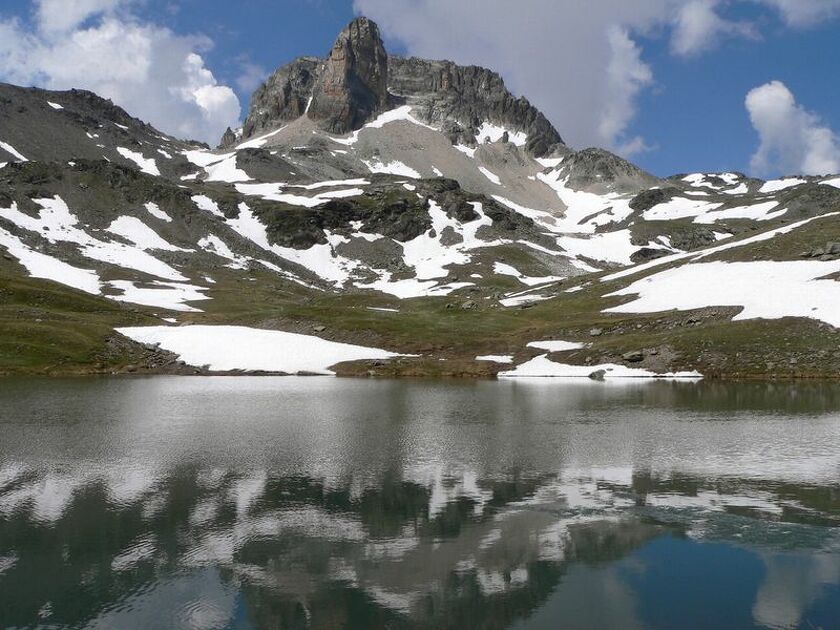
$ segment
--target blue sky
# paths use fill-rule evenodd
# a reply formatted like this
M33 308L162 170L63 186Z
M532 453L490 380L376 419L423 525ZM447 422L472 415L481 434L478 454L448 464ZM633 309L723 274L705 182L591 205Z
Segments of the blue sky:
M840 83L837 79L840 56L840 22L830 22L824 26L803 31L786 29L778 24L770 24L763 41L732 41L723 43L717 50L689 59L674 57L663 39L645 42L645 56L656 71L656 88L643 97L634 129L656 145L655 150L635 156L636 162L657 173L731 170L750 171L750 158L759 141L744 105L745 96L752 89L773 80L780 80L788 86L803 106L818 113L829 127L840 131Z
M390 52L445 57L499 69L513 91L537 103L573 146L602 145L626 154L635 162L660 176L681 172L738 170L766 175L840 165L840 144L832 130L840 130L840 81L836 80L840 46L840 0L599 0L598 8L584 0L475 0L355 0L296 0L245 0L235 3L203 0L4 0L0 13L0 65L0 80L63 88L83 82L168 131L212 140L240 106L243 117L251 91L266 73L300 55L325 55L339 30L360 10L381 23ZM125 50L125 69L98 78L99 67L81 56L117 57ZM165 54L149 55L145 88L131 61L144 56L143 37ZM181 73L171 69L189 51L196 51L200 64ZM748 92L773 81L781 82L754 95L754 121L744 104ZM66 46L84 33L94 42L81 53ZM190 102L196 86L206 86L204 102ZM160 95L156 107L142 103L144 93ZM99 41L109 19L112 29L110 44ZM63 59L79 68L77 72L59 66ZM174 93L180 94L174 103L160 103ZM11 35L3 38L3 24Z

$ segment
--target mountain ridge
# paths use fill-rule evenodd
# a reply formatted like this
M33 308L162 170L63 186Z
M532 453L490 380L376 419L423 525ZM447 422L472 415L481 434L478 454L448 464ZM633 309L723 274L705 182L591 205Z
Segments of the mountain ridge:
M462 143L475 147L481 122L521 126L529 138L528 151L541 158L564 144L560 135L542 114L523 97L516 98L507 89L502 78L491 70L477 66L460 66L450 61L434 61L388 55L375 24L366 18L356 18L341 32L328 58L301 57L278 69L255 91L240 137L228 129L219 147L228 148L239 140L247 140L291 120L307 115L325 122L324 130L340 134L358 130L388 105L395 107L412 100L419 101L415 109L425 123L441 125L454 144ZM342 91L345 110L322 112L323 78L325 73L331 73L331 83L351 83L364 86L371 81L376 84L375 90L359 89L354 94ZM334 55L340 56L341 62L337 65L331 61ZM356 64L363 68L360 76L356 70ZM344 65L345 56L354 61ZM481 121L478 113L485 115ZM360 100L373 102L356 103Z

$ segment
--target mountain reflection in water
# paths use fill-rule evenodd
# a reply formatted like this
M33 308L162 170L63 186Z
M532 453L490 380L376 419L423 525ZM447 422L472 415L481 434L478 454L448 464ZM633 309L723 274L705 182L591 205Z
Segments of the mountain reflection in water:
M159 378L128 380L13 380L0 390L0 626L121 628L380 627L438 628L571 627L837 627L840 610L840 387L831 384L603 383L465 383L344 381L327 379Z

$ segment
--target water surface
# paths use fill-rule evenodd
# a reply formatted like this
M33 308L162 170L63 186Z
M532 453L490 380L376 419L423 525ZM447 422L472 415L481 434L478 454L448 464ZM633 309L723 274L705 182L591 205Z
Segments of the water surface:
M160 377L129 379L17 379L0 381L0 627L99 628L747 628L840 628L840 386L822 383L613 383L538 381L474 382L381 381L304 378L219 378Z

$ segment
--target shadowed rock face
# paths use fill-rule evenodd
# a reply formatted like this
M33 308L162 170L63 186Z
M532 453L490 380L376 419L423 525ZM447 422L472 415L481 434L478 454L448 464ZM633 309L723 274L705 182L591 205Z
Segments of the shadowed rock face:
M269 130L279 123L295 120L304 114L315 85L323 61L315 57L301 57L275 71L256 91L252 96L249 114L244 124L242 137L246 139L258 135L264 131ZM228 147L223 138L222 147Z
M388 108L388 58L376 24L366 18L357 18L347 26L338 37L327 59L323 70L314 86L312 102L307 115L329 132L341 134L360 128L375 114Z

